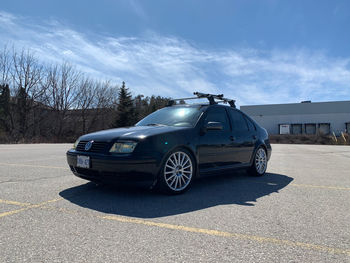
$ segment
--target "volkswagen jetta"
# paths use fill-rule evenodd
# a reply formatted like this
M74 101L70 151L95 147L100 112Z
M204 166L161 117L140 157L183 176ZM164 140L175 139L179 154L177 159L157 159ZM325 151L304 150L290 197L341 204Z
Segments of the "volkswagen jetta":
M250 117L235 108L231 100L231 106L220 105L213 99L218 99L227 102L221 95L201 94L195 94L201 98L205 97L209 99L210 104L174 105L169 105L149 115L131 127L106 130L83 135L75 142L74 147L67 152L67 161L72 171L76 176L95 182L122 183L120 182L145 183L151 187L157 187L166 193L181 193L188 189L196 177L222 170L244 168L251 174L255 176L261 176L265 174L267 163L271 154L271 148L266 130L261 127Z

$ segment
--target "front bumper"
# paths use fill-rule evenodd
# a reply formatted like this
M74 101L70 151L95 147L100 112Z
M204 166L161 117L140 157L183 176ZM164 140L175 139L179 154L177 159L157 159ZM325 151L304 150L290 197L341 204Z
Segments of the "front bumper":
M152 185L156 179L158 172L157 162L155 158L144 156L136 157L131 154L123 155L125 156L117 155L95 154L83 152L78 152L74 150L69 150L66 155L68 164L73 174L81 178L91 181L117 184L128 183L133 184L139 183ZM79 155L90 156L90 168L81 168L77 167L77 156Z

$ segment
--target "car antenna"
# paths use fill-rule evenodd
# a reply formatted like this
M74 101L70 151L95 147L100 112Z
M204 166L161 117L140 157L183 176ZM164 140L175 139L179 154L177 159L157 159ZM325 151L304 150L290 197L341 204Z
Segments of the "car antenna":
M206 98L208 99L210 105L214 105L220 103L228 103L231 107L236 108L235 104L235 100L222 97L225 95L221 94L215 95L216 94L211 94L196 92L192 93L197 96L196 97L182 98L177 99L173 99L169 101L167 106L172 106L174 105L176 101L180 101L197 99ZM214 100L217 99L217 101Z

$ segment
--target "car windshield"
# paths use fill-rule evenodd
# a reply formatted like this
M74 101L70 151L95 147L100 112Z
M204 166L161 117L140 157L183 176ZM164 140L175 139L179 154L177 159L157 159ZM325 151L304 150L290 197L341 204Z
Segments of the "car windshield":
M136 124L136 126L164 126L162 125L169 126L190 127L194 127L202 111L200 106L196 107L183 107L175 106L173 107L166 107L159 110L147 116Z

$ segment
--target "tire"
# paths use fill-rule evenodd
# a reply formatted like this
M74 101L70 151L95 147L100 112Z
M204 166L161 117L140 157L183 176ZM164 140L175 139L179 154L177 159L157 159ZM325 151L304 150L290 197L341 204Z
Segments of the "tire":
M266 151L263 147L259 147L256 152L254 156L253 162L251 167L248 169L248 173L251 175L256 176L262 176L266 173L267 165L267 155Z
M158 188L163 192L169 194L181 194L189 189L195 176L196 168L194 159L189 151L182 149L177 149L169 153L168 153L163 163L159 172L158 181Z

